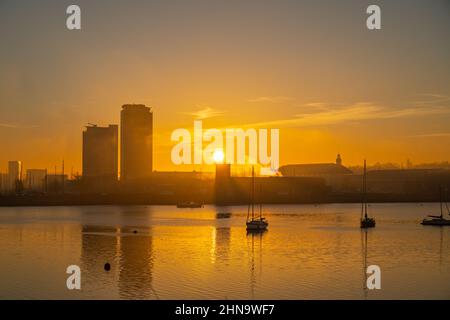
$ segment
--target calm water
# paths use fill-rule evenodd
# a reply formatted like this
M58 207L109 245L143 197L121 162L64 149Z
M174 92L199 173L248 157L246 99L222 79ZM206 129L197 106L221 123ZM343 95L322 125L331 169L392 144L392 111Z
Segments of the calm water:
M245 229L246 207L221 207L207 206L201 209L177 209L172 206L123 206L0 208L0 299L41 299L265 299L450 299L450 227L425 227L418 224L425 214L438 213L438 204L372 204L368 210L377 218L377 228L366 233L358 229L360 206L356 204L328 205L285 205L264 207L270 222L269 231L261 235L247 235ZM369 291L364 289L364 265L379 264L382 272L382 289ZM69 291L66 287L66 267L72 264L80 265L82 275L82 291ZM103 270L104 262L110 262L112 267L110 273ZM223 212L231 212L231 217L217 215Z

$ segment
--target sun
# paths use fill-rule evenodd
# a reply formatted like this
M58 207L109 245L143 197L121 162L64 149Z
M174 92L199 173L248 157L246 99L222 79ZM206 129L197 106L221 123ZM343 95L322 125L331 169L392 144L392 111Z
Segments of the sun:
M213 154L213 159L215 163L223 163L224 159L224 154L222 150L220 149L216 149Z

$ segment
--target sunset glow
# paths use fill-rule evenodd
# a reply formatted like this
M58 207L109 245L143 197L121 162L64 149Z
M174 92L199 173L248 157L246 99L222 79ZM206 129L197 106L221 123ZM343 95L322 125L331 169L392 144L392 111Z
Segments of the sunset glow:
M213 158L215 163L223 163L224 159L224 154L223 150L219 149L215 150L213 154Z
M449 130L450 116L450 58L448 3L415 3L405 16L405 4L393 2L385 3L384 29L369 32L364 25L365 10L357 0L351 6L328 0L325 15L321 4L313 1L287 1L281 6L274 0L263 5L258 1L240 1L231 6L225 2L214 6L206 1L179 3L176 11L166 1L157 1L154 6L146 2L108 4L108 15L96 14L104 9L101 2L85 2L82 9L95 17L79 31L66 32L57 28L64 19L65 7L59 4L62 18L48 8L50 4L31 3L25 12L17 2L11 1L2 8L0 35L9 43L0 53L0 93L2 100L0 111L1 172L6 171L6 161L19 158L26 168L61 168L61 160L65 159L66 169L81 173L81 130L89 123L104 125L119 123L121 106L125 103L142 103L154 109L154 170L197 170L194 165L174 166L170 158L170 134L174 129L190 127L193 120L201 119L208 128L243 127L280 128L280 164L331 162L339 151L346 165L360 164L364 156L370 165L377 162L393 162L400 165L409 159L414 163L446 161L450 159L450 134ZM120 23L111 24L111 17L121 17ZM47 21L36 29L34 21ZM255 6L262 6L261 10L254 11Z
M239 0L57 1L0 0L0 296L15 314L24 310L39 313L40 302L29 305L28 300L70 301L78 315L105 318L143 314L156 319L283 319L330 312L332 317L376 313L384 316L383 305L399 299L398 311L405 319L421 310L429 316L437 310L428 300L450 300L450 37L450 0L381 0ZM65 315L45 302L40 313ZM74 304L88 304L99 311L98 316ZM116 300L142 300L142 304L122 304ZM97 302L111 299L112 306ZM422 309L415 305L427 300Z

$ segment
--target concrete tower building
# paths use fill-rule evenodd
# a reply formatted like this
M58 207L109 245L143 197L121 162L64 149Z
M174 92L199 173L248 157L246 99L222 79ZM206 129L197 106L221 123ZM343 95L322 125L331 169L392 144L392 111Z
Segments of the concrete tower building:
M82 160L83 178L86 179L94 178L97 180L108 180L110 181L117 180L118 174L118 125L110 125L107 127L99 127L95 125L88 125L82 135L83 143L83 151Z
M20 161L9 161L8 164L8 172L9 190L12 191L16 190L17 186L17 184L21 182L22 180L22 162Z
M121 163L120 176L121 180L139 179L147 177L151 175L153 168L153 116L151 109L141 104L128 104L122 106L121 117Z

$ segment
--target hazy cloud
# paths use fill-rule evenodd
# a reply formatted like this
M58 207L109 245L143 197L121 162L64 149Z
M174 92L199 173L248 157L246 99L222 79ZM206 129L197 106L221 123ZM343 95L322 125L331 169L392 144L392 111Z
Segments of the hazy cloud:
M38 126L34 125L24 125L12 123L0 123L0 127L3 128L17 129L34 128Z
M312 103L308 103L301 105L306 107L321 108L325 108L330 105L329 104L322 102L310 102Z
M292 118L267 121L245 125L245 127L280 127L287 126L296 127L322 125L329 125L352 121L359 121L381 119L387 119L413 117L437 114L450 114L450 110L448 107L434 106L418 107L396 108L383 106L370 102L360 102L351 105L338 108L328 108L324 110L320 109L316 112L302 113L294 115Z
M445 133L446 132L442 133L436 133L420 134L408 136L411 138L427 138L444 137L450 137L450 132Z
M4 123L0 123L0 127L7 128L17 128L17 126L13 124Z
M194 117L196 119L201 120L215 117L223 115L225 113L222 111L216 110L210 107L204 107L204 108L197 111L190 112L186 112L184 113Z
M450 96L445 95L441 94L425 93L426 94L422 94L416 95L421 98L411 101L412 104L418 106L440 105L450 107Z
M263 102L278 103L292 100L292 98L284 96L263 96L261 97L260 97L249 99L246 101L249 102L254 103Z

